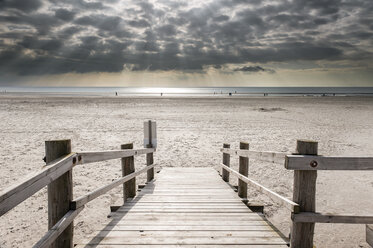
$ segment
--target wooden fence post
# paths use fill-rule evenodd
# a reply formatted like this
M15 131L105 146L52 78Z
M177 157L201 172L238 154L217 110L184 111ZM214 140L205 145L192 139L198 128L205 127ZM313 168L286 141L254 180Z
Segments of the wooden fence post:
M52 182L48 186L48 229L50 230L70 209L70 204L73 199L73 191L72 174L72 170L70 170ZM46 141L45 144L46 163L48 164L54 160L71 153L71 140L56 140L52 141ZM73 247L73 223L71 223L59 236L55 241L50 247L55 248Z
M315 212L316 183L317 174L317 170L295 170L294 173L293 196L293 201L299 204L300 212ZM313 241L314 229L315 223L298 223L292 222L291 239L291 248L313 248ZM317 155L318 151L318 143L313 141L297 140L297 153L301 155Z
M147 166L152 165L154 162L153 157L153 153L148 153L147 152L146 157ZM147 182L149 182L154 179L154 167L150 169L147 172ZM152 148L152 144L148 144L147 147L148 148Z
M247 177L248 175L248 171L249 159L246 157L241 157L240 155L239 160L239 173ZM246 183L240 179L238 179L238 196L242 198L247 198L247 183ZM240 142L240 149L244 150L248 150L249 148L249 144L246 142Z
M148 143L146 146L146 148L154 148L155 146L153 145L152 138L153 137L155 133L151 133L154 132L155 132L155 122L152 122L150 119L148 122L148 125L144 125L145 128L148 128L148 130L144 130L145 137L147 134L148 136ZM153 153L148 153L147 152L146 157L147 166L152 165L154 162L153 157ZM154 179L154 168L152 168L147 171L147 182L149 182ZM154 128L153 126L154 124Z
M227 166L229 167L230 165L230 154L224 153L223 154L223 159L222 163ZM222 178L225 182L229 182L229 172L227 171L223 168L222 171ZM223 143L223 148L230 148L230 144Z
M132 198L136 196L136 177L123 184L123 199L124 203L126 202L127 198ZM122 171L122 175L123 177L132 173L135 172L134 157L135 156L129 156L131 157L126 157L121 159ZM123 144L121 145L121 149L133 149L133 143L129 143L127 144Z

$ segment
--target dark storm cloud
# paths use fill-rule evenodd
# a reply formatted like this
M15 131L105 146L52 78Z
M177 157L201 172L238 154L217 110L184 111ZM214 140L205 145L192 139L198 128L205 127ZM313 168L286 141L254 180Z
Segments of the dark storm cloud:
M327 61L332 64L339 62L371 66L373 47L373 18L371 14L373 10L373 2L369 0L332 0L328 1L322 0L280 0L275 3L252 0L221 0L207 1L202 4L197 1L184 1L162 0L151 2L146 0L132 1L39 0L0 0L0 39L0 74L36 75L68 73L107 72L119 72L125 70L169 71L174 70L189 72L203 72L208 68L219 70L229 70L233 73L247 72L274 73L274 69L268 69L266 63L296 63L300 61Z
M267 69L260 66L243 66L245 67L236 68L232 71L250 72L254 73L257 72L267 72L274 73L275 71L271 69Z
M76 13L63 8L62 8L55 10L55 16L60 19L66 21L70 21L75 17Z
M3 9L11 9L20 10L24 12L30 12L34 11L38 9L42 6L42 4L41 0L26 0L28 1L22 0L1 0L0 3L0 10Z

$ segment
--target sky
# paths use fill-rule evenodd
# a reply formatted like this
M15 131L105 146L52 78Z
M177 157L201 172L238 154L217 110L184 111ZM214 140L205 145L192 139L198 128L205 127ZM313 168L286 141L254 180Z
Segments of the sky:
M373 0L280 0L276 1L244 0L178 0L135 0L131 1L111 0L94 1L82 0L0 0L0 86L115 86L180 87L213 86L373 86Z

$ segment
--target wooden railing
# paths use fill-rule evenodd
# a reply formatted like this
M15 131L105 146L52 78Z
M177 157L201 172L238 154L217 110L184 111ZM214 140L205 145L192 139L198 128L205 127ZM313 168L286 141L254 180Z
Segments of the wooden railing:
M0 192L0 217L4 214L46 186L48 186L48 231L39 242L38 241L33 247L73 247L73 220L83 209L84 205L114 188L123 184L123 197L125 202L129 198L133 198L136 194L136 184L135 177L143 173L147 172L147 182L151 181L154 177L154 171L153 154L156 150L153 146L151 136L147 138L147 148L133 150L133 143L121 145L121 150L117 150L94 152L71 152L71 140L46 141L46 155L45 160L46 164L41 171L29 176L17 184ZM73 193L72 169L77 165L110 160L122 158L122 177L92 192L73 200ZM134 160L134 156L146 154L146 167L135 172ZM146 127L150 129L155 123L149 121Z
M313 241L314 227L315 223L337 223L360 224L373 224L373 216L352 216L317 213L315 207L317 170L373 170L373 157L329 157L317 155L318 142L297 140L297 154L288 154L276 152L262 152L249 150L249 144L244 142L240 142L240 150L230 149L230 144L224 144L221 150L223 154L222 173L222 177L224 181L229 182L229 174L231 173L238 178L238 195L242 198L247 199L247 188L248 184L255 189L266 195L275 202L282 206L287 207L291 212L292 227L290 237L290 247L313 248ZM269 189L248 177L248 170L249 158L277 163L281 163L285 162L285 168L289 170L294 170L293 199L290 200ZM230 168L230 155L239 155L239 173ZM366 225L367 241L371 246L373 242L373 227Z

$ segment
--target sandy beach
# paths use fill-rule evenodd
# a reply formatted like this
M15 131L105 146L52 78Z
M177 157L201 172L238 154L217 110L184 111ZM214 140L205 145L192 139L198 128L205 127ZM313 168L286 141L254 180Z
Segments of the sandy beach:
M184 98L68 97L30 97L1 95L0 100L0 190L8 187L28 174L39 170L44 164L44 141L58 139L72 139L73 151L93 151L118 149L121 144L133 142L135 148L143 148L143 121L151 119L157 121L158 147L153 159L159 167L213 167L217 169L223 157L219 150L224 143L230 143L232 148L238 148L239 141L250 142L250 149L294 153L297 138L319 141L319 154L341 156L373 156L373 97L312 97ZM373 172L336 171L319 171L317 183L317 211L342 214L373 215ZM47 232L47 200L45 188L0 218L0 247L31 247ZM73 173L74 187L74 198L80 196L121 176L121 168L119 159L105 162L76 166ZM365 225L328 224L315 224L315 247L369 247L365 240ZM89 203L75 221L75 240L80 240L94 232L100 223L107 223L111 205L121 204L121 187ZM283 164L250 160L249 176L276 192L291 199L292 193L293 172L285 169ZM254 191L250 192L250 199L266 204L265 212L270 221L287 237L290 229L290 213ZM140 156L135 159L136 168L144 168L146 157ZM231 159L232 168L237 169L238 159ZM237 185L237 179L231 176L231 183ZM137 181L144 183L145 179L143 174Z

